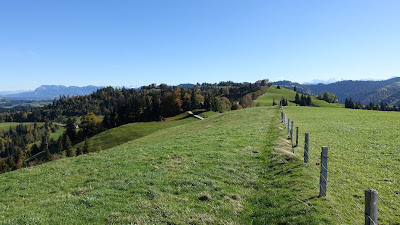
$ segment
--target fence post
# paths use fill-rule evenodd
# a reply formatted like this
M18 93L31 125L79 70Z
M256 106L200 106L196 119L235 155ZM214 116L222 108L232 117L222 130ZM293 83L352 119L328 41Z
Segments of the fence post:
M365 192L365 225L377 225L378 223L378 191L373 189L366 189Z
M287 134L289 134L290 124L290 120L288 117L287 122L288 120L287 125Z
M293 139L293 134L294 128L293 130L294 126L294 121L291 121L291 140L294 140ZM292 141L292 142L293 142L294 141Z
M299 137L298 130L299 130L297 126L296 128L296 143L295 147L299 146L298 145L298 135Z
M309 148L309 133L305 133L305 139L304 154L304 163L308 163L309 153L308 154Z
M324 146L322 147L321 156L321 163L320 182L320 192L319 196L321 197L325 197L326 196L327 186L327 169L328 151L328 147Z

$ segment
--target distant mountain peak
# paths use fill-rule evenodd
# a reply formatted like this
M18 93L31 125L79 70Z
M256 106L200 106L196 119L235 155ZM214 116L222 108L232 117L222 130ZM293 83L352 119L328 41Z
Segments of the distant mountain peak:
M335 78L331 78L326 80L322 79L314 79L311 81L302 83L302 85L308 85L323 84L329 84L334 83L340 81Z
M13 99L34 100L51 100L57 98L61 95L69 96L76 95L76 96L81 95L85 95L90 94L99 89L103 87L99 87L91 85L82 87L75 86L71 86L67 87L63 85L41 85L33 91L24 92L20 93L4 95L4 97Z

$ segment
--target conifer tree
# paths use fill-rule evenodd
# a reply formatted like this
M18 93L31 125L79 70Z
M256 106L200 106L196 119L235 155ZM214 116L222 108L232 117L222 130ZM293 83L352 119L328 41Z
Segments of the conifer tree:
M82 151L80 147L77 147L76 154L76 156L82 155Z
M84 154L88 154L89 152L89 143L87 138L85 138L84 145L82 153Z
M59 153L61 153L64 149L64 144L63 146L64 140L64 135L61 135L58 140L57 151Z
M196 90L193 88L191 96L191 108L193 109L197 109L199 106L199 102L197 98Z
M65 139L65 145L64 147L66 152L66 156L68 157L72 157L73 155L73 151L72 147L71 142L68 136L66 136Z
M296 104L300 104L301 102L300 98L298 93L296 93L295 98L295 102Z
M72 119L70 118L68 118L66 125L66 134L69 138L71 142L74 142L76 139L76 132L74 123Z
M51 161L52 160L52 156L49 150L47 149L45 152L44 160L47 161Z
M306 104L307 106L311 106L312 102L312 100L309 94L306 99Z

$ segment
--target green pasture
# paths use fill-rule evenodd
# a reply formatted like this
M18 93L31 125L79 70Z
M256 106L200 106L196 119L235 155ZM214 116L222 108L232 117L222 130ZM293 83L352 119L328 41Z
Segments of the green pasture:
M22 124L28 126L34 125L34 123L32 122L26 122L22 123L18 122L3 122L5 123L0 123L0 130L3 131L8 131L12 126L12 129L15 129L16 126ZM41 126L45 123L41 122L36 123L40 126Z
M292 90L287 89L283 88L278 89L277 86L273 85L268 89L266 93L255 100L254 101L255 104L260 103L261 106L272 106L273 102L274 99L279 106L280 99L283 97L289 100L290 101L294 101L295 99L296 92ZM337 107L341 108L345 106L344 105L335 103L329 103L325 101L321 100L319 100L314 96L312 96L312 102L313 106L322 107ZM294 106L297 104L290 102L288 102L289 106Z
M364 223L364 190L369 188L378 190L380 198L378 202L379 216L379 224L400 224L400 218L400 206L400 129L400 112L389 112L333 108L313 107L284 107L284 111L290 119L294 121L294 127L299 126L300 140L300 148L295 149L297 155L302 158L304 143L304 133L308 132L310 136L310 159L309 168L319 176L319 167L315 165L320 159L321 146L328 146L328 196L333 202L345 222L352 224L356 221L359 225ZM314 184L318 184L317 177ZM316 187L314 192L318 192Z
M0 223L9 224L210 224L338 224L339 220L334 215L334 211L326 199L318 198L313 188L312 174L303 165L302 161L289 153L287 140L282 139L283 132L279 123L279 112L277 108L258 107L212 115L206 119L189 122L184 121L192 118L170 121L166 128L156 130L126 143L111 148L107 150L71 158L66 158L0 175ZM104 137L102 143L112 142L116 135L112 132ZM125 132L139 136L127 125L119 133ZM133 125L138 129L142 124Z
M198 119L195 118L186 113L184 113L177 116L168 118L164 121L160 122L144 122L132 123L124 125L111 129L107 130L92 137L88 140L91 151L96 151L108 149L139 138L150 134L163 129L197 121ZM74 148L79 148L83 149L84 141L74 146Z

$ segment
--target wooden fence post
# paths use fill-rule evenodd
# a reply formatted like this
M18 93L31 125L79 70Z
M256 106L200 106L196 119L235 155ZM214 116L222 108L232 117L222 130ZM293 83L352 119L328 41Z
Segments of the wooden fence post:
M296 143L295 147L299 146L298 145L298 141L299 133L298 134L299 129L300 128L296 127Z
M308 154L309 148L309 133L305 133L305 138L304 153L304 163L308 163L309 153Z
M319 196L321 197L325 197L326 196L327 188L327 169L328 151L328 147L324 146L323 148L322 146L321 157L321 163L320 182L320 192Z
M293 130L294 126L294 121L291 121L291 131L290 129L291 133L291 140L293 140L293 136L294 128Z
M288 117L287 122L287 134L289 134L290 124L290 120Z
M373 189L366 189L365 192L365 225L378 225L378 191Z

